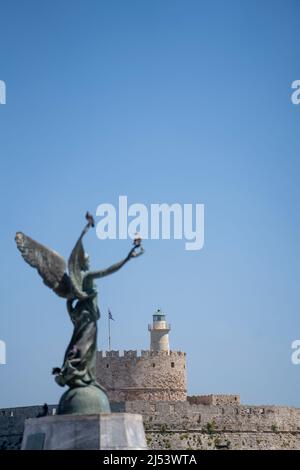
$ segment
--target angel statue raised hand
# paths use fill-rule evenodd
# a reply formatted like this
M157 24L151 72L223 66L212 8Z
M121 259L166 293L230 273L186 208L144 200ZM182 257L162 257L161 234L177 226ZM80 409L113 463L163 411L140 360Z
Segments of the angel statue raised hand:
M94 218L87 212L86 217L88 222L73 249L68 262L68 274L66 262L59 254L35 241L21 232L17 232L15 239L18 247L25 261L31 266L37 269L45 284L61 297L67 299L67 309L74 327L73 335L66 350L62 367L53 367L56 382L61 386L69 385L69 389L61 397L58 409L58 414L89 414L110 411L109 401L104 389L96 380L97 322L100 316L97 300L97 289L94 280L111 274L117 271L131 259L141 255L144 251L140 242L140 238L137 237L132 248L126 258L104 270L94 271L89 271L89 258L84 250L82 240L90 228L94 226Z

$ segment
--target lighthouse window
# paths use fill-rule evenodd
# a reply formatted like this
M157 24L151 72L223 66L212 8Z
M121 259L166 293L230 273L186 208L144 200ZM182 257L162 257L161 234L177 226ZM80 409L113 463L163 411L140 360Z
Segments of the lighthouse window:
M171 362L171 367L174 368L175 367L175 363L173 362Z
M155 367L155 363L153 363L152 366Z
M109 368L109 364L107 364L106 367Z

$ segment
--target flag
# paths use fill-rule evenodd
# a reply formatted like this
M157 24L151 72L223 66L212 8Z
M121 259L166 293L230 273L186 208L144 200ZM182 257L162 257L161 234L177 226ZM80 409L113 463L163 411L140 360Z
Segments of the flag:
M108 312L109 320L111 320L115 321L113 317L112 316L110 309L108 309Z

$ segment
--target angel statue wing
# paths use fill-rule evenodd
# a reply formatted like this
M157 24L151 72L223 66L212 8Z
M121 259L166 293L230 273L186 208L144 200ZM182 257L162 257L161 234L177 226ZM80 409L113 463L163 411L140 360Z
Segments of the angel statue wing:
M55 293L61 297L69 299L74 297L71 281L66 271L67 266L64 258L54 251L37 242L28 236L21 232L17 232L15 238L16 244L24 259L29 265L37 269L45 284L52 289Z
M83 291L83 280L84 276L83 272L86 268L86 257L82 241L83 237L87 232L91 225L90 221L82 232L71 253L70 257L68 261L68 265L70 278L72 285L73 291L75 295L78 299L84 299L88 297L87 293Z

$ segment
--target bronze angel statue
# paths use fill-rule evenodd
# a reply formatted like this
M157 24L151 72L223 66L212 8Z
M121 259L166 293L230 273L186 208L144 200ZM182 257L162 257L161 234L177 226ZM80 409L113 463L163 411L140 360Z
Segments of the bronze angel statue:
M61 297L67 299L67 309L74 327L73 335L66 350L62 367L53 367L56 382L61 386L68 385L69 389L61 398L58 411L59 414L72 413L91 413L105 411L109 411L109 404L105 391L96 380L97 322L100 316L97 300L97 289L94 280L106 276L117 271L131 259L140 255L144 252L139 239L124 259L106 269L95 271L90 271L89 258L84 250L82 240L90 228L94 226L94 219L88 212L86 215L87 223L72 251L67 264L59 254L35 241L21 232L17 232L15 239L18 247L25 261L31 266L37 269L45 284Z

